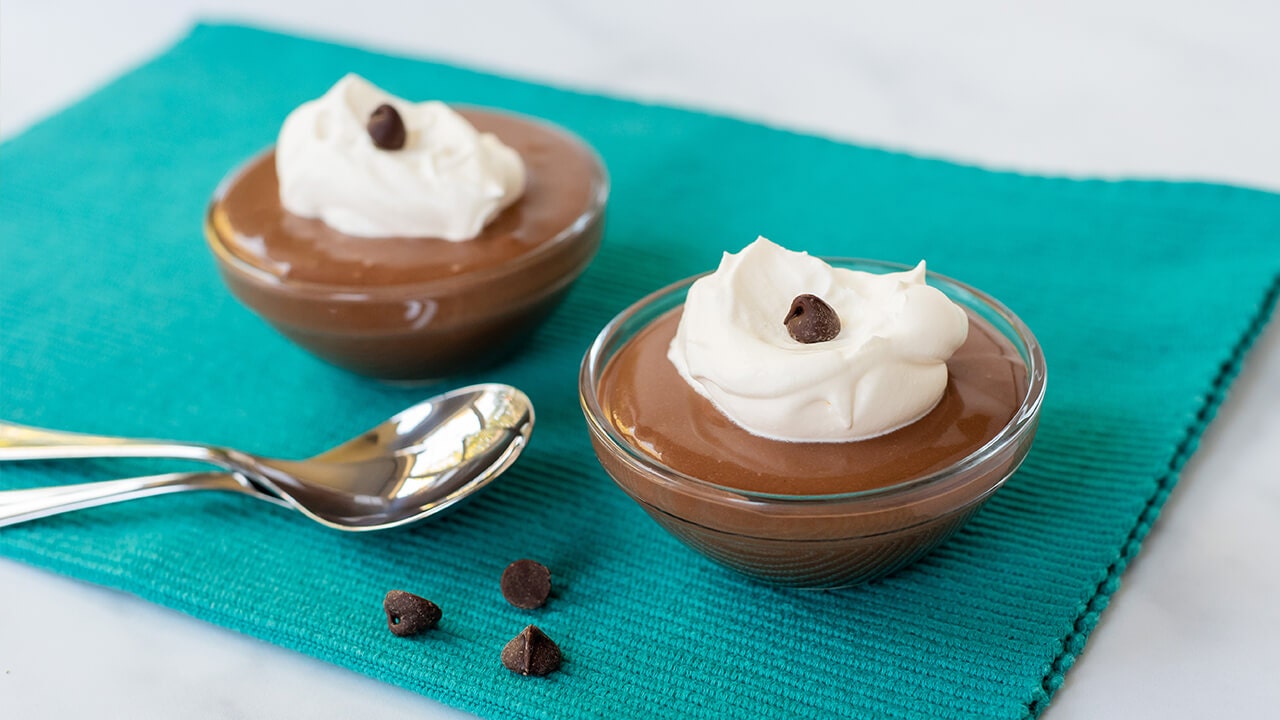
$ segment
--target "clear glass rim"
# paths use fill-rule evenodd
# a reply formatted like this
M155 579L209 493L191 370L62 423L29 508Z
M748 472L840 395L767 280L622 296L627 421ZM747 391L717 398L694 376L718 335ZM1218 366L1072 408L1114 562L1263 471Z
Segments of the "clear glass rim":
M611 181L602 158L592 146L579 136L560 126L541 119L500 109L459 104L451 106L464 112L469 110L520 119L567 140L584 151L593 161L597 174L587 208L551 238L524 254L507 262L454 276L418 282L376 286L331 284L294 280L286 280L237 256L227 245L212 221L216 207L232 184L252 165L274 149L274 145L268 146L237 165L219 182L206 208L204 223L206 240L217 259L243 277L265 287L287 290L294 294L331 298L358 300L397 298L407 294L426 294L445 291L515 274L523 271L577 236L603 216L611 190Z
M952 465L937 471L883 487L844 493L813 495L791 495L744 490L707 481L675 469L640 451L625 440L605 415L597 393L600 376L608 362L603 354L629 320L659 300L685 290L697 280L714 272L708 271L673 283L648 294L619 313L602 329L584 355L579 374L579 394L582 407L592 432L606 441L608 449L632 467L662 478L670 484L708 492L728 501L794 505L831 505L851 501L895 498L939 485L990 460L1034 430L1046 390L1046 367L1042 348L1028 326L1011 310L993 297L973 287L944 275L929 271L926 278L933 283L951 286L977 299L1009 325L1015 335L1014 341L1026 361L1028 386L1020 405L1008 423L988 442ZM894 272L910 270L911 266L892 262L850 257L824 257L823 261L840 266L857 265L869 271Z

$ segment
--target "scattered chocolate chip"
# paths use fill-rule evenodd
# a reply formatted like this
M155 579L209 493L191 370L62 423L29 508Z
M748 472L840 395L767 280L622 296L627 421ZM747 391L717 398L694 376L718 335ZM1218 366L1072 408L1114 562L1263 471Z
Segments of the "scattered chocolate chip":
M505 599L513 606L524 609L534 609L543 605L549 596L551 585L550 571L543 565L531 559L521 559L510 564L503 572L500 582L501 591Z
M403 637L414 635L435 627L441 618L443 612L436 604L419 596L404 591L394 590L387 593L384 600L384 609L387 616L388 628L393 634Z
M501 658L503 665L510 670L522 675L544 676L558 669L562 661L562 654L556 643L534 625L529 625L504 647Z
M367 130L373 142L378 148L386 150L397 150L402 148L406 141L406 130L402 118L396 109L388 104L383 104L374 110L367 123Z
M828 341L837 337L841 329L840 319L832 307L820 298L811 294L802 294L795 298L784 320L786 326L791 337L799 342L808 344Z

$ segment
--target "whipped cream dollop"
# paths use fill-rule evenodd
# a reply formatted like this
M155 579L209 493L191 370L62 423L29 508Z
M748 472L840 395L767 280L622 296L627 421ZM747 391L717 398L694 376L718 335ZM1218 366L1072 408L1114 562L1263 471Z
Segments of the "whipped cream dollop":
M321 97L300 106L285 119L275 148L281 203L290 214L319 219L343 234L366 237L435 237L457 242L473 238L499 213L518 199L524 190L527 172L519 154L490 133L482 133L442 102L411 103L388 94L357 75L348 74ZM372 112L384 103L398 110L406 130L406 141L401 149L386 150L376 147L366 128Z
M920 419L938 404L948 380L946 362L967 338L968 320L965 311L936 289L925 284L925 262L906 272L876 274L834 267L806 253L789 251L761 237L737 254L725 254L717 270L690 286L678 328L667 355L693 390L708 398L726 417L752 434L778 440L800 442L837 442L861 440L885 434ZM841 320L839 333L831 340L806 344L793 339L783 322L796 296L814 294L833 308Z

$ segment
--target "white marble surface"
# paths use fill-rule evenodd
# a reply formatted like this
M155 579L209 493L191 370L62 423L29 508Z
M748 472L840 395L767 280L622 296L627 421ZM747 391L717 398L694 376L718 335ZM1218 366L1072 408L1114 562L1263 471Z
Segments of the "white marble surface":
M718 110L836 137L998 167L1057 174L1210 179L1280 190L1280 42L1280 6L1263 2L1176 3L812 2L739 3L728 16L717 4L657 0L630 7L586 0L445 2L304 0L277 3L122 0L113 4L73 0L40 4L11 0L0 5L0 133L7 137L174 42L197 16L242 19L394 51L439 58L576 87ZM1280 704L1274 650L1280 638L1280 328L1271 327L1263 336L1088 647L1046 716L1051 719L1265 716ZM451 717L460 715L423 698L116 593L0 560L0 718L146 717Z

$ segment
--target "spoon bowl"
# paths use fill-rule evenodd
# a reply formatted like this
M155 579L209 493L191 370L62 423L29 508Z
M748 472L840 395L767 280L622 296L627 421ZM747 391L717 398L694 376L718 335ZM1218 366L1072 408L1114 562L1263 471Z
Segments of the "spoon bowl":
M187 443L92 436L0 423L0 461L100 457L164 457L206 461L234 472L230 475L215 473L185 473L146 479L89 484L70 494L65 487L0 492L0 526L59 512L156 494L192 489L233 490L280 500L318 522L332 528L349 531L373 531L406 525L450 509L485 487L513 463L528 443L534 421L533 406L525 394L512 386L487 383L458 389L414 405L341 445L305 460L289 461L263 457L228 448ZM77 500L58 504L58 496ZM33 513L34 502L42 511Z
M494 384L464 388L415 405L337 447L304 461L286 462L255 458L264 472L261 482L277 495L322 524L345 530L377 530L407 524L448 509L479 491L511 465L527 445L534 421L532 405L524 393L510 386Z

